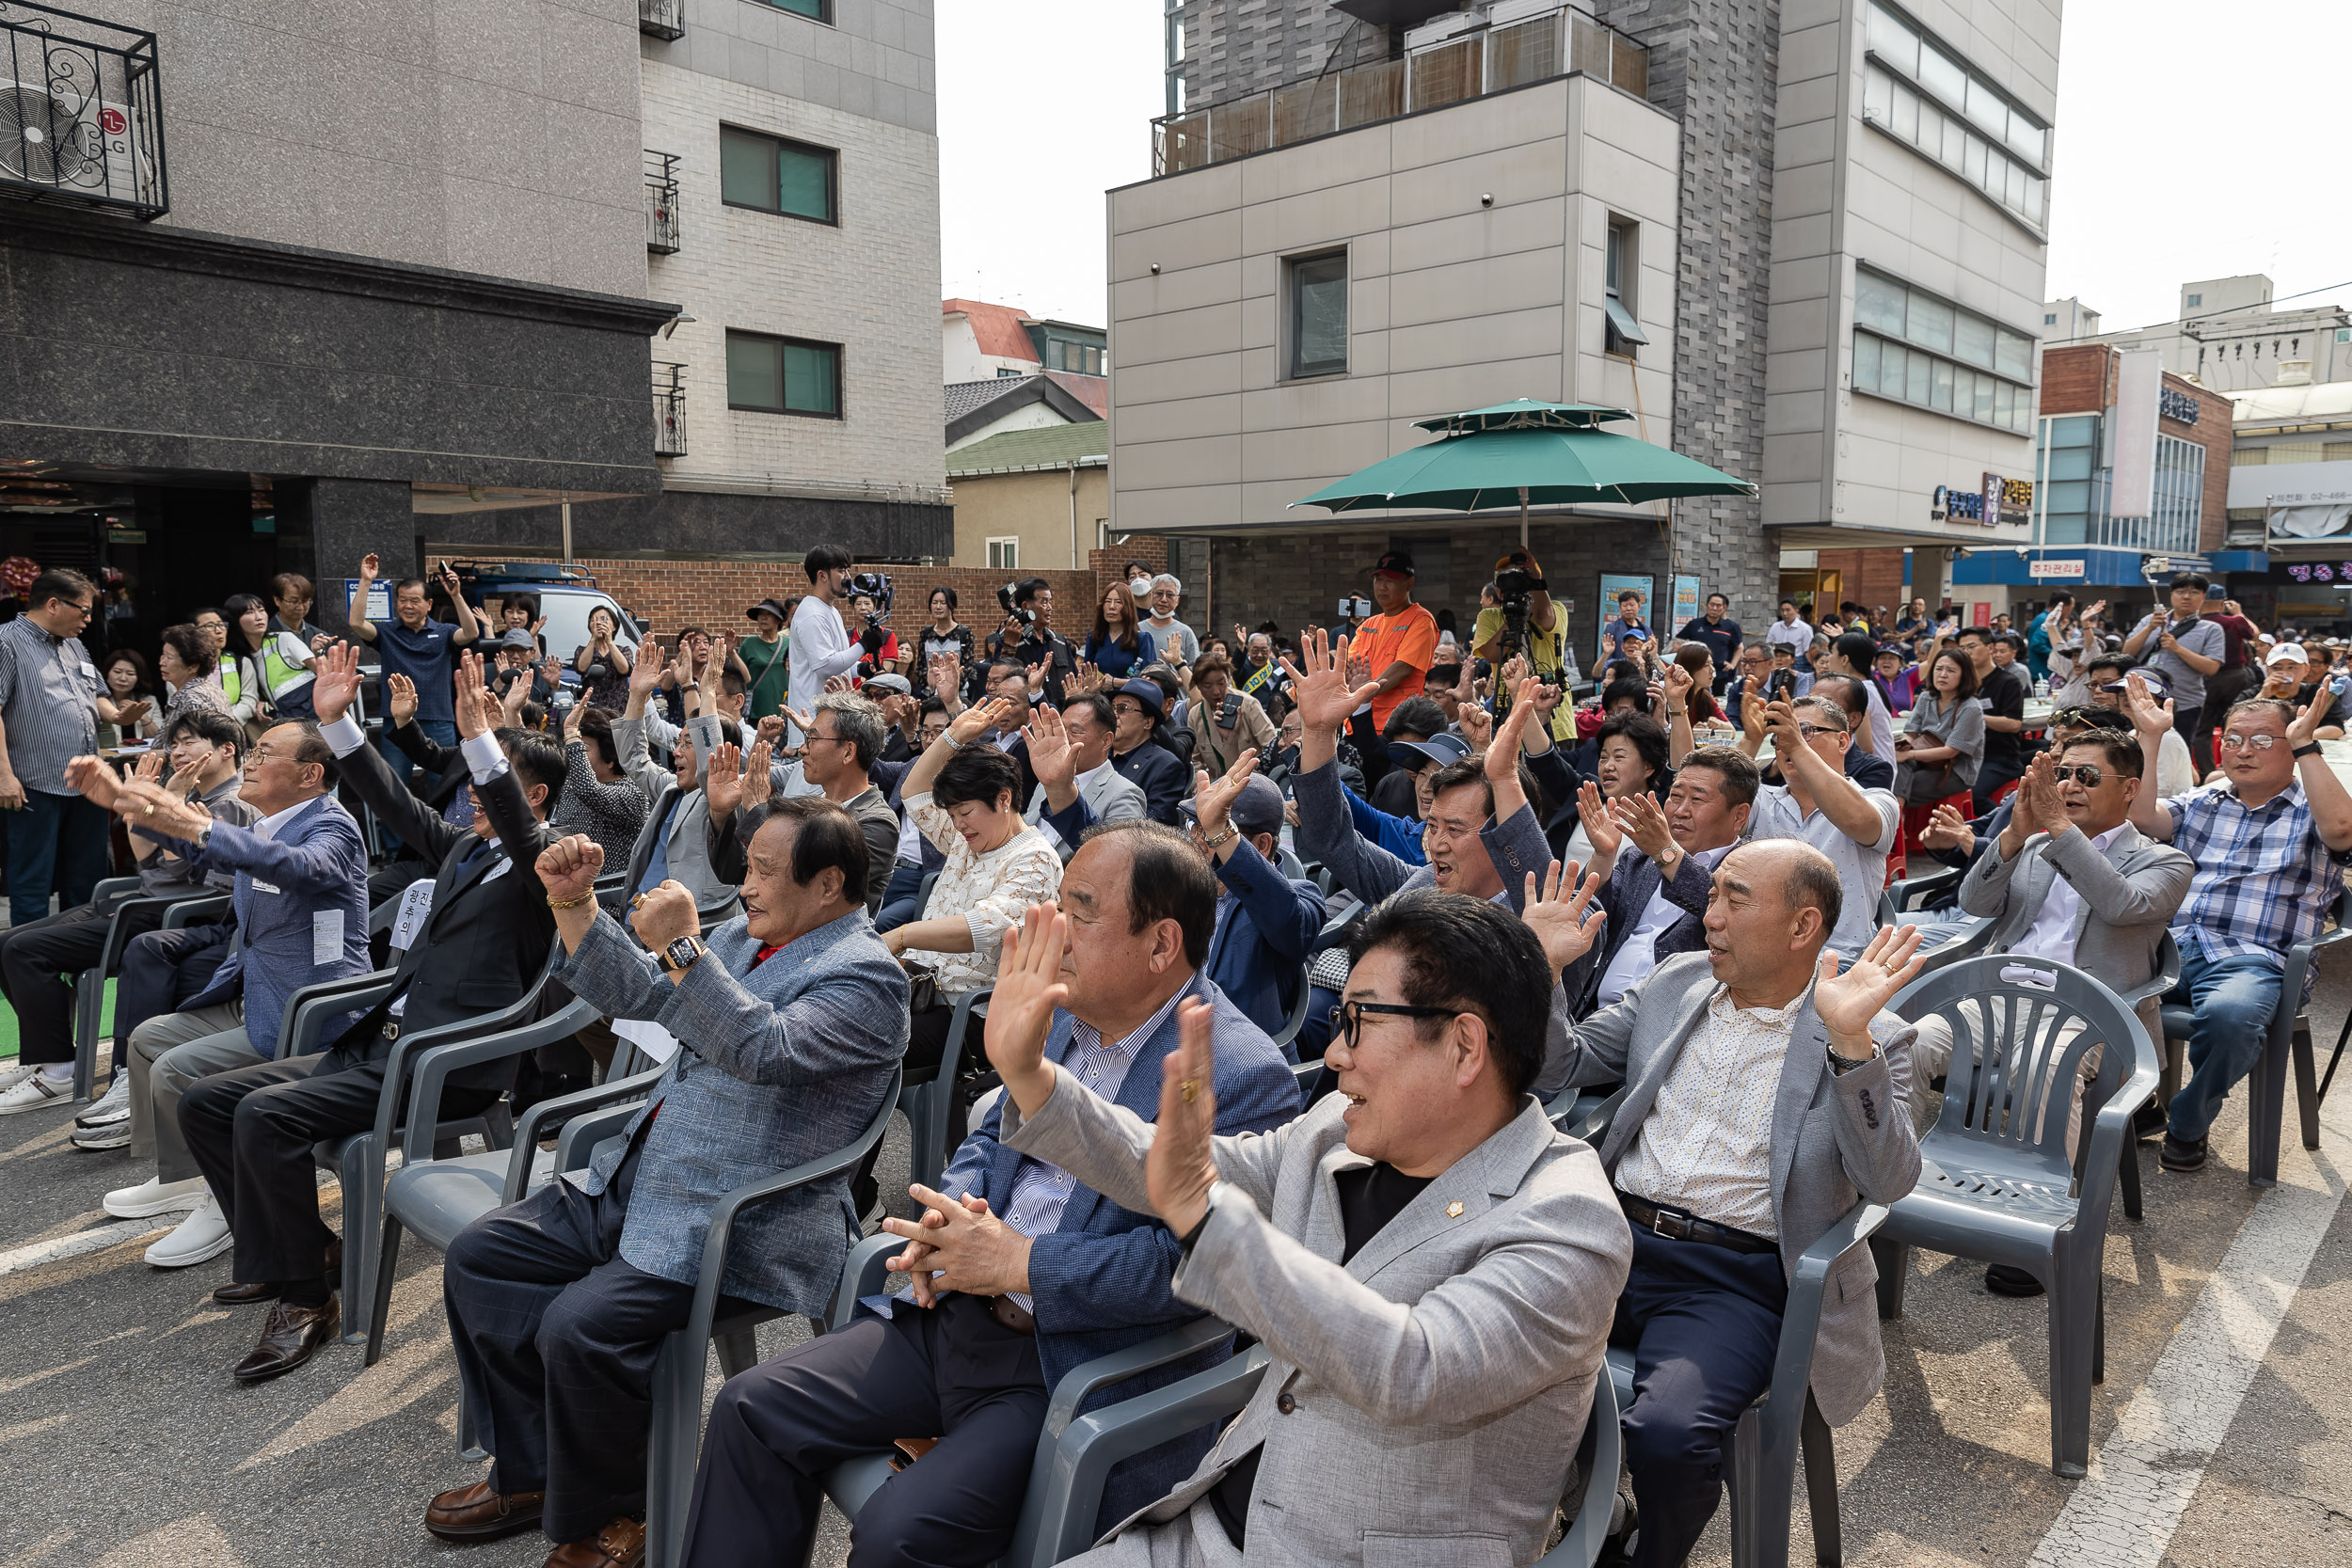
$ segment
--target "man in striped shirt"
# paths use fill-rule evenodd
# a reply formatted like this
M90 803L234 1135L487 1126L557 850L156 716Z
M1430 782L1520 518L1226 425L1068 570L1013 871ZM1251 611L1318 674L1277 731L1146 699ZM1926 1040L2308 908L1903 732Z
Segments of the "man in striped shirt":
M2332 699L2325 689L2307 708L2273 698L2249 698L2231 708L2217 752L2225 781L2164 800L2149 790L2135 800L2130 819L2141 832L2184 850L2196 863L2195 880L2170 927L2182 957L2182 982L2168 1000L2191 1004L2196 1014L2189 1048L2191 1080L2171 1101L2159 1161L2168 1170L2193 1171L2205 1164L2208 1132L2232 1086L2248 1075L2263 1053L2276 1009L2301 1002L2280 996L2285 953L2315 933L2341 892L2343 867L2352 861L2352 796L2325 759L2313 734ZM2140 675L2133 674L2125 697L2150 774L2157 768L2163 737L2172 729L2174 704L2155 701Z

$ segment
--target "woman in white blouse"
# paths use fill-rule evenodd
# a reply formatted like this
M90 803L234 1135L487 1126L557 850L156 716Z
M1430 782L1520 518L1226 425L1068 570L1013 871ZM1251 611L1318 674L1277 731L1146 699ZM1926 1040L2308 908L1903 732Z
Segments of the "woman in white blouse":
M896 957L913 953L936 954L934 1004L913 1009L905 1066L907 1083L927 1082L938 1069L954 1005L961 995L993 985L1004 933L1020 923L1028 905L1055 898L1062 871L1060 856L1037 829L1025 822L1018 802L1019 770L1011 758L981 736L999 725L1009 734L1020 713L1014 702L998 700L965 709L911 767L900 786L904 807L917 828L946 858L921 918L889 931L882 938ZM964 1060L978 1062L977 1038L965 1041Z

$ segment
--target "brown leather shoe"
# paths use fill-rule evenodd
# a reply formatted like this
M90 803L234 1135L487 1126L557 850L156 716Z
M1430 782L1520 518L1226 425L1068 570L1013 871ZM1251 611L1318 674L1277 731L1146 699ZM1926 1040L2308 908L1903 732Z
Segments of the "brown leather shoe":
M428 1506L423 1518L426 1529L438 1538L456 1543L486 1542L540 1526L545 1492L500 1494L485 1480L437 1495Z
M223 1305L242 1305L278 1298L280 1286L273 1280L228 1284L216 1289L211 1298ZM326 1251L324 1275L329 1278L340 1277L342 1259L342 1242L337 1240L330 1243Z
M335 1338L340 1325L339 1296L331 1294L324 1307L313 1309L292 1306L280 1299L273 1304L256 1348L232 1369L232 1377L241 1382L253 1383L269 1380L298 1368L310 1359L320 1347Z
M546 1560L545 1568L641 1568L644 1557L645 1528L643 1523L623 1517L607 1524L594 1537L559 1545Z

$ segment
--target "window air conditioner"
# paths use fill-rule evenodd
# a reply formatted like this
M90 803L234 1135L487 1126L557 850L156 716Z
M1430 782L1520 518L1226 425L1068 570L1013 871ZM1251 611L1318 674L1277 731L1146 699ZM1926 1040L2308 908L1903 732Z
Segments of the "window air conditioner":
M127 106L55 90L43 84L0 80L0 178L51 188L79 196L141 201L145 154L134 146L132 114Z

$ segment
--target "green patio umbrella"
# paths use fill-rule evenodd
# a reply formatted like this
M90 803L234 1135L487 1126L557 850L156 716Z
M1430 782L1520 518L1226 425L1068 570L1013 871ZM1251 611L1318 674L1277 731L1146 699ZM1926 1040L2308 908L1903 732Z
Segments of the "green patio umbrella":
M1470 512L1518 504L1524 544L1530 504L1632 503L1680 497L1756 494L1758 487L1662 447L1597 428L1602 422L1634 418L1623 409L1522 400L1417 422L1417 427L1440 433L1440 438L1372 465L1291 505L1324 507L1335 513L1375 508L1417 507Z

